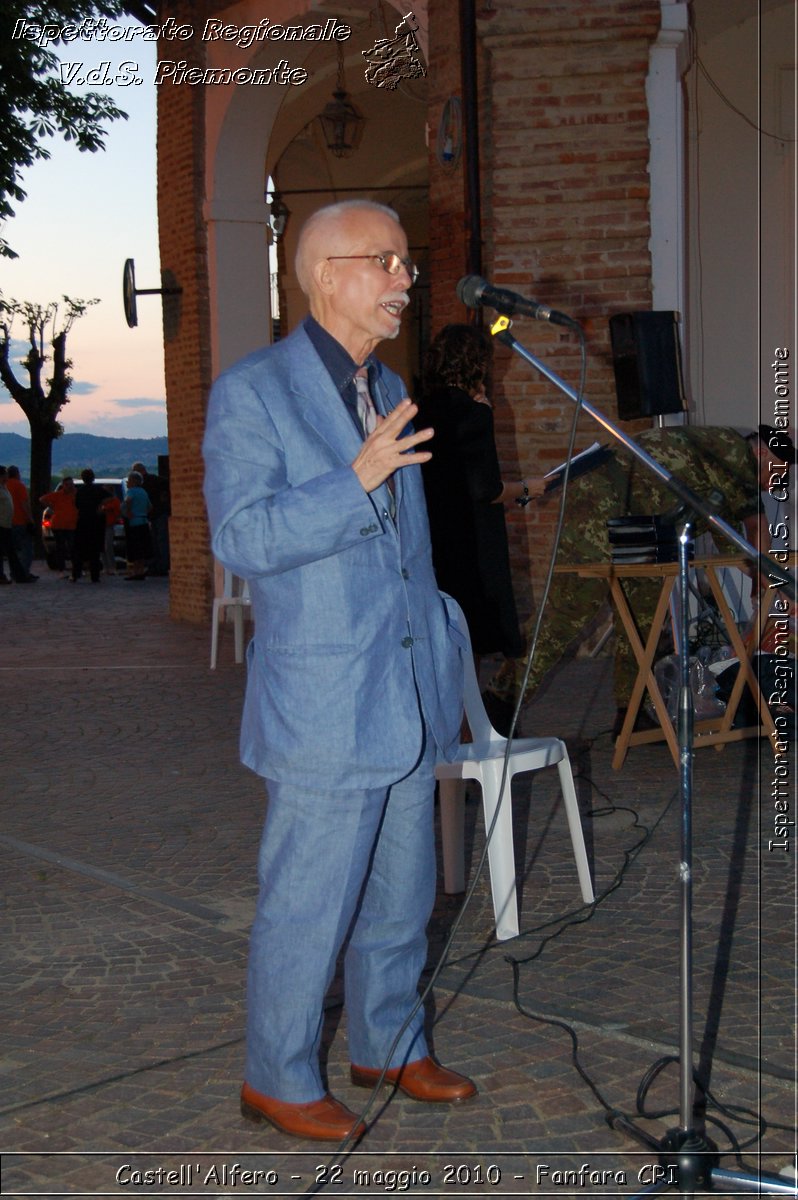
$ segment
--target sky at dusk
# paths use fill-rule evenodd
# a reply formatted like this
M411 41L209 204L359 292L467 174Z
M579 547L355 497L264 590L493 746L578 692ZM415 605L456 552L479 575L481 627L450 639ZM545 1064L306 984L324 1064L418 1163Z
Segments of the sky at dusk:
M132 44L78 41L56 48L64 63L81 63L81 73L108 61L114 75L123 63L137 63L143 82L138 85L96 84L73 89L108 93L130 118L109 124L104 150L86 154L60 139L48 140L51 159L35 163L20 180L28 198L14 206L17 214L2 227L3 236L20 257L14 260L0 258L0 289L6 297L45 303L63 297L100 300L74 326L66 342L74 380L69 402L59 415L66 432L122 437L150 437L166 435L161 297L139 296L137 328L128 328L121 303L124 260L134 258L137 288L160 287L156 200L156 96L153 81L157 43L137 40ZM0 384L0 431L29 435L28 423L21 410ZM24 330L17 318L13 328L20 349L13 362L25 354ZM27 383L25 373L17 366L17 376Z

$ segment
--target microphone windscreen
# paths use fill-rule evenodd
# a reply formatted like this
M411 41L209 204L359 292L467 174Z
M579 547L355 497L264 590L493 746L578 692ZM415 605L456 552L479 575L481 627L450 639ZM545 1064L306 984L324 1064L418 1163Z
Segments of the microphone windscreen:
M474 308L479 306L482 293L488 285L485 279L477 275L468 275L461 278L456 286L456 292L458 299L468 307Z

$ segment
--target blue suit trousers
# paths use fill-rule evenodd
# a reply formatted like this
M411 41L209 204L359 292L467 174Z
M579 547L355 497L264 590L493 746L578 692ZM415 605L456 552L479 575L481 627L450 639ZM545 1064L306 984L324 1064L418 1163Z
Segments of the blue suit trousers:
M421 759L409 775L386 789L322 792L267 780L268 804L258 863L260 890L251 936L248 985L246 1081L260 1093L288 1102L311 1102L325 1094L319 1064L324 998L332 980L339 952L346 942L344 972L350 1060L361 1067L382 1067L394 1039L416 1003L419 979L427 954L426 927L434 904L436 871L433 823L435 747L428 733ZM423 1032L423 1011L418 1011L401 1037L388 1065L397 1066L428 1054Z

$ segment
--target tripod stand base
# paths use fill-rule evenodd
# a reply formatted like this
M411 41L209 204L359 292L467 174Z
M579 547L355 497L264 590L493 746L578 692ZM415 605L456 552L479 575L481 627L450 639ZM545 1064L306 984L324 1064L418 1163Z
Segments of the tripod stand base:
M688 1194L698 1191L706 1191L711 1189L711 1173L718 1164L717 1146L693 1130L671 1129L661 1141L660 1165L668 1169L671 1178L677 1178L679 1191Z
M717 1191L721 1193L786 1196L798 1197L797 1183L780 1176L763 1174L753 1175L743 1172L730 1170L719 1166L717 1148L694 1130L669 1130L661 1142L660 1165L663 1169L661 1181L637 1195L651 1195L673 1190L684 1195Z
M791 1181L781 1176L762 1174L755 1176L718 1167L712 1169L711 1175L712 1185L716 1190L728 1193L791 1196L795 1198L798 1194L795 1181Z

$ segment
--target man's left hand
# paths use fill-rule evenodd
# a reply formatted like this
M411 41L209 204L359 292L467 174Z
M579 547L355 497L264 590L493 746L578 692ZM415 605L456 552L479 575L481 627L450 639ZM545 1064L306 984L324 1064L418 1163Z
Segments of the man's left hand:
M378 417L377 426L365 441L352 466L366 492L372 492L389 478L397 469L414 464L421 464L430 460L432 456L428 451L412 451L414 447L432 438L435 432L429 428L401 436L402 431L419 409L409 398L404 398L386 418Z

